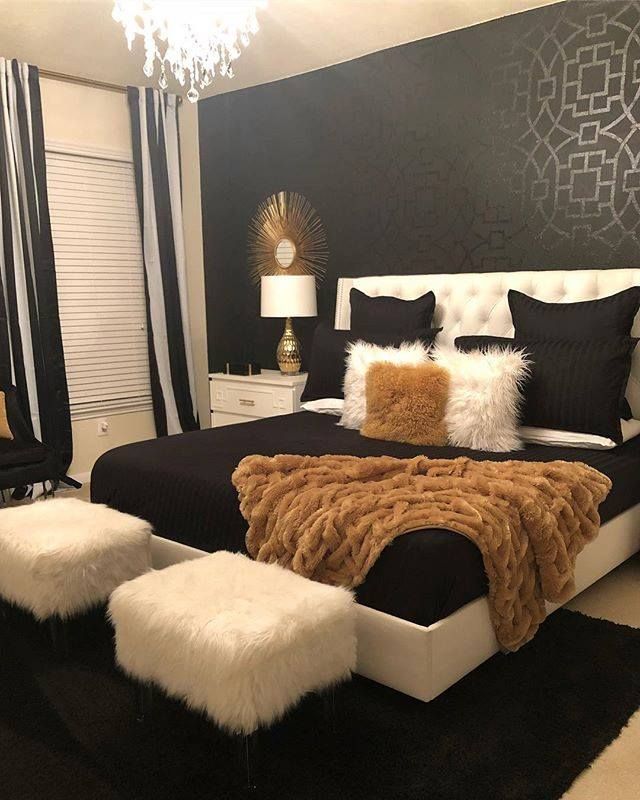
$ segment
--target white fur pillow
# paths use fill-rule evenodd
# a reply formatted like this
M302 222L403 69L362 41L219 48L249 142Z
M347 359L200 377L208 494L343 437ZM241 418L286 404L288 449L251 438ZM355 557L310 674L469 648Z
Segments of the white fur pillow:
M437 347L433 355L434 360L450 372L450 388L445 417L449 441L453 446L496 452L505 452L520 449L523 445L518 432L519 414L522 403L521 389L529 374L529 362L525 353L517 350L502 350L495 348L465 353L449 348Z
M347 428L359 430L364 423L366 415L366 372L372 363L383 361L399 365L414 365L426 363L429 359L429 352L430 348L420 341L409 343L403 343L398 347L383 347L361 341L357 341L347 345L346 371L344 381L344 399L343 412L340 424Z

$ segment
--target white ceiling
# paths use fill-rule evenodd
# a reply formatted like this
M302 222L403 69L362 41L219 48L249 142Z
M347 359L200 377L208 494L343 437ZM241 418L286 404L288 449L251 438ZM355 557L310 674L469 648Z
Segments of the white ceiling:
M269 0L267 9L259 13L261 30L248 49L234 65L236 76L233 80L219 79L205 94L215 94L275 80L351 59L367 53L556 2L552 0ZM0 55L24 60L46 69L120 84L155 85L154 79L146 79L142 71L143 56L140 40L130 55L121 27L111 19L112 0L0 0Z

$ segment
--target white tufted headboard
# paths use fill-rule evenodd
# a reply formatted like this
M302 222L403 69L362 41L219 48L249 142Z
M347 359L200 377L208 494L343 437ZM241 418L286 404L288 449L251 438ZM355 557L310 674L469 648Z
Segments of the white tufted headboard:
M437 340L449 345L460 335L486 334L500 336L512 336L514 331L506 294L511 287L546 302L571 302L600 298L640 284L640 269L611 269L603 270L523 271L519 272L471 273L343 278L338 279L335 320L335 329L350 329L350 314L349 293L353 286L371 296L384 295L413 300L432 289L437 299L433 326L444 327ZM634 355L627 395L635 418L640 419L640 344ZM632 332L634 336L640 336L640 312L636 317Z

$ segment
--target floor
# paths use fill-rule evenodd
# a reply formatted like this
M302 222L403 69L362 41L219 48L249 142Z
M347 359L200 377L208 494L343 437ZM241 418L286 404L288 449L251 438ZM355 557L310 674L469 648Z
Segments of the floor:
M563 800L636 800L640 795L640 709L619 736L574 783L569 791L564 795ZM640 628L640 554L610 573L569 603L568 607L594 617L606 619L617 623Z
M574 783L561 800L635 800L639 797L640 773L640 709L631 719L620 735L592 764ZM594 617L606 619L617 623L640 628L640 553L592 586L569 603L567 607ZM89 487L87 483L79 491L66 491L62 494L89 500Z
M639 797L640 773L640 709L632 718L620 735L576 781L561 800L635 800ZM606 576L573 600L568 607L594 617L606 619L617 623L640 628L640 554ZM74 495L89 498L88 485Z

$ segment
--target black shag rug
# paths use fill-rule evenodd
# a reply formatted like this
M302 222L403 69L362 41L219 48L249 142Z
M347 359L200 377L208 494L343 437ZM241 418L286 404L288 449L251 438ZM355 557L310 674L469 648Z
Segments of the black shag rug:
M534 640L514 656L497 655L429 705L424 704L360 678L337 691L334 734L329 733L318 698L308 698L279 725L259 737L255 761L258 787L252 796L276 800L413 800L553 800L560 797L573 781L617 735L640 704L640 631L562 610L550 617ZM72 657L64 662L53 657L44 628L13 610L0 629L0 796L5 800L164 800L235 799L247 796L237 741L217 732L207 721L163 697L155 698L152 719L142 726L135 719L135 690L113 665L110 629L98 612L71 624Z

